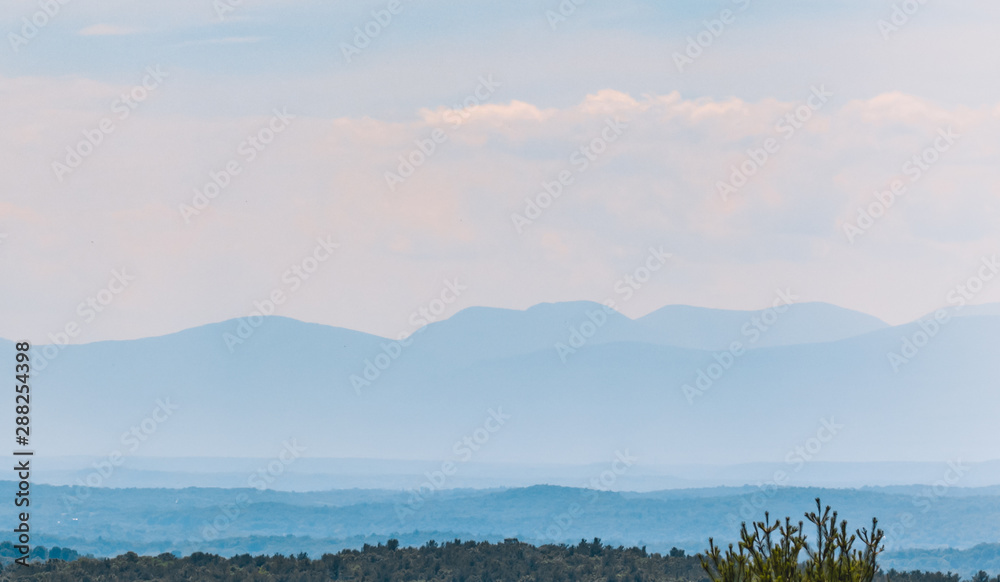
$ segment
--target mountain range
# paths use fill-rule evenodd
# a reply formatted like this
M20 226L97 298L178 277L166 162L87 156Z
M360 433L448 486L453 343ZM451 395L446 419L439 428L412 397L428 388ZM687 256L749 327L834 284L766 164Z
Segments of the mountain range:
M794 304L757 312L669 306L634 320L592 302L541 304L523 311L474 307L427 326L403 341L275 316L210 324L161 337L64 346L34 346L32 444L45 454L123 460L151 457L243 457L279 459L292 441L299 457L425 461L431 473L446 467L453 477L472 462L612 466L624 454L638 467L649 465L771 463L793 477L811 462L940 462L944 479L948 463L994 459L999 393L995 363L1000 355L1000 309L995 305L967 307L940 323L931 317L894 327L871 316L822 303ZM11 342L2 341L0 361L13 361ZM4 406L0 420L10 427L14 411Z

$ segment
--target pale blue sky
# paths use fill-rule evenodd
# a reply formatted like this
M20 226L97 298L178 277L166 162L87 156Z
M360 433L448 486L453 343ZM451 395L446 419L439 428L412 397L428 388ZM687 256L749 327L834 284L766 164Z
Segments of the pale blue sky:
M112 270L128 267L137 281L83 331L78 341L146 336L247 314L276 288L290 293L279 314L387 335L410 331L408 315L438 295L445 278L462 277L470 289L451 310L474 304L522 308L543 301L607 298L617 280L641 265L650 246L666 246L676 260L620 309L633 318L672 302L733 309L769 305L775 288L793 287L807 300L835 303L899 323L927 314L999 248L1000 170L996 169L1000 52L994 27L1000 8L993 2L925 3L886 39L878 20L891 18L894 2L749 1L628 2L585 2L553 30L545 16L560 2L410 2L363 52L346 63L340 48L388 2L246 1L220 22L210 1L94 2L68 3L28 44L12 51L9 37L39 10L37 2L21 2L0 14L0 76L3 188L0 203L0 269L14 284L0 287L0 336L43 337L80 317L77 306L106 285ZM949 126L962 136L866 234L851 243L843 228L894 179L908 179L902 165ZM152 65L170 75L76 170L57 181L52 165L111 112L118 95L138 84ZM772 137L781 139L781 151L729 201L720 200L716 184L747 158L745 151ZM522 235L516 233L509 216L564 169L574 173L574 184ZM235 158L246 167L204 213L188 224L178 210L209 177ZM383 177L437 127L448 139L413 177L392 191ZM294 293L281 276L327 235L342 243L338 253ZM275 108L287 108L297 119L251 163L236 152L241 140L267 126ZM596 137L613 116L627 121L629 129L585 171L577 172L570 154ZM736 17L682 73L672 57L725 8ZM819 85L833 94L787 142L774 123L804 102ZM459 128L451 124L446 110L474 93L485 75L500 84ZM977 293L974 302L1000 301L1000 284Z

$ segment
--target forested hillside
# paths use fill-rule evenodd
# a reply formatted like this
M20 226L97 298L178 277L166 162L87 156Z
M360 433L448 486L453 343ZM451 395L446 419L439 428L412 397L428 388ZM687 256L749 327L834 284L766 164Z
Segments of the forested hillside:
M228 559L200 552L184 558L167 553L152 557L128 553L112 559L83 558L69 562L57 560L34 564L28 568L12 565L3 570L4 579L60 582L101 581L164 581L211 580L231 582L264 581L308 582L332 580L394 582L425 581L431 582L574 581L596 580L696 582L708 582L698 557L686 556L679 549L667 554L649 553L643 548L609 547L597 539L573 545L548 545L537 547L510 539L497 544L455 541L442 544L430 542L418 548L401 547L392 539L387 545L366 546L361 550L346 550L312 559L303 553L296 556L261 556L239 555ZM960 576L940 573L893 572L879 574L875 582L960 582ZM998 582L981 574L972 582Z
M39 545L69 547L83 554L112 557L129 551L144 554L209 552L229 557L239 554L308 553L315 556L398 538L403 546L419 546L431 539L460 539L497 542L513 537L537 545L571 543L598 537L615 546L646 546L650 552L666 552L675 546L691 553L703 550L709 537L732 542L742 520L762 520L765 509L780 515L799 515L817 496L832 502L852 524L877 516L887 533L886 545L889 552L918 548L927 551L944 547L968 550L985 540L996 540L996 523L1000 523L1000 496L995 488L967 489L952 487L940 492L928 487L850 490L807 488L760 489L756 487L661 491L646 493L622 493L589 489L541 486L501 490L439 490L417 496L412 491L342 490L302 493L213 488L151 489L70 488L39 485L32 488L32 525L38 533L32 540ZM923 556L893 556L892 568L953 569L967 575L980 569L998 573L983 556L959 571L951 554L932 564L910 562ZM16 517L12 504L0 505L0 521L11 524ZM11 490L12 482L0 483L0 493ZM996 547L985 552L996 556Z
M511 539L497 544L455 541L442 544L430 542L419 548L401 548L394 539L385 545L365 546L361 551L346 550L313 560L303 553L295 557L239 555L228 559L199 552L183 559L166 553L155 557L141 557L131 552L113 559L82 559L71 562L51 561L29 567L9 566L3 573L13 579L76 582L86 580L146 581L201 580L240 581L308 581L335 580L412 581L417 580L459 582L517 580L615 580L656 581L663 580L708 581L697 558L683 556L678 550L673 557L647 553L644 548L611 548L597 539L574 546L533 546Z

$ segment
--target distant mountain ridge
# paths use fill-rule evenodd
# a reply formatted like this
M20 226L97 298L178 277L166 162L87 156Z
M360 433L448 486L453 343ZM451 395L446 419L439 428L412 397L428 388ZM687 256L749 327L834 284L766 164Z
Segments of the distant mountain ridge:
M431 459L462 464L466 458L485 463L613 463L616 452L626 451L649 464L784 462L792 470L807 461L949 461L960 451L970 461L996 457L984 436L996 431L991 411L1000 407L993 364L1000 356L1000 317L967 311L927 335L928 322L891 327L870 316L824 304L793 304L783 313L721 311L675 306L632 320L592 302L542 304L524 311L473 308L426 327L403 342L354 331L271 316L241 336L239 319L154 338L63 347L47 366L37 365L33 376L35 444L54 455L107 455L120 449L126 456L265 457L279 454L286 439L297 439L313 457ZM177 409L161 422L149 421L160 402ZM122 436L145 421L153 433L125 440ZM495 431L482 432L493 412L508 419ZM815 450L825 424L842 427ZM460 442L477 434L489 440L472 448ZM0 422L12 423L11 411L0 407ZM735 354L729 351L735 341L743 347Z
M777 309L743 310L716 309L683 305L667 305L634 320L599 303L588 301L541 303L524 310L489 307L468 307L447 318L429 323L416 333L435 331L435 335L465 335L487 330L504 330L518 341L535 338L540 334L553 342L568 338L568 331L594 319L588 314L603 313L608 321L600 325L595 342L639 341L692 349L724 349L734 340L753 337L768 324L759 321L765 312L779 311L781 325L762 333L752 347L761 347L834 341L891 327L874 316L820 302L781 304ZM150 340L178 335L206 328L218 328L221 332L236 335L239 328L255 330L256 326L246 325L246 318L238 318L141 339ZM298 331L340 330L374 338L393 339L340 327L305 322L282 316L265 316L266 321L290 320L301 326ZM989 310L989 306L968 306L969 315L975 308ZM1000 314L1000 304L996 304L996 314ZM136 340L101 340L106 341L140 341ZM14 341L0 338L1 343Z
M627 492L659 492L672 495L698 488L698 492L710 492L719 487L737 488L770 480L779 471L790 472L788 484L801 487L873 487L902 492L925 488L939 482L948 467L947 463L844 463L815 461L790 471L787 463L754 463L735 465L663 465L637 464L603 487L609 490ZM416 460L302 458L285 468L280 479L268 484L271 489L294 492L321 491L331 489L367 489L406 490L427 482L426 472L439 469L440 462L433 459ZM249 478L272 461L268 458L163 458L133 457L115 472L112 484L116 488L205 487L246 487ZM470 461L441 485L441 489L484 489L508 487L525 487L541 483L567 487L583 486L607 469L603 462L586 465L489 464ZM47 457L44 464L32 473L33 482L53 485L74 485L85 481L94 470L95 457ZM1000 459L977 463L961 462L967 469L961 480L963 488L999 488L1000 470ZM951 488L948 495L959 494L967 489Z
M739 311L680 306L668 306L633 320L598 303L580 301L566 303L540 304L523 311L494 308L467 308L449 319L430 324L423 333L442 342L454 341L455 336L468 337L489 330L494 331L478 345L489 348L494 355L520 353L550 348L561 342L571 346L574 339L594 345L628 341L701 350L726 349L734 341L744 341L749 348L833 341L888 328L887 324L874 317L822 303L784 304L776 310Z

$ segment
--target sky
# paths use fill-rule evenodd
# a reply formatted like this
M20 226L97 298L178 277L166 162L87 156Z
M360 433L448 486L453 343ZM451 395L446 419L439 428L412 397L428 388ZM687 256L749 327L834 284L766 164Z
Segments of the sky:
M159 335L260 311L389 336L413 332L412 314L447 296L443 318L471 305L524 309L540 302L617 299L616 308L633 318L671 304L754 310L770 305L778 289L874 315L892 324L907 323L940 307L1000 252L999 42L993 24L1000 12L996 2L755 0L471 2L411 0L369 2L149 0L139 13L131 2L18 1L0 13L0 176L0 337L45 342L72 324L72 343ZM987 284L967 298L972 303L1000 302L1000 285ZM653 254L670 257L655 273L643 269ZM633 292L626 301L615 286L627 279Z

